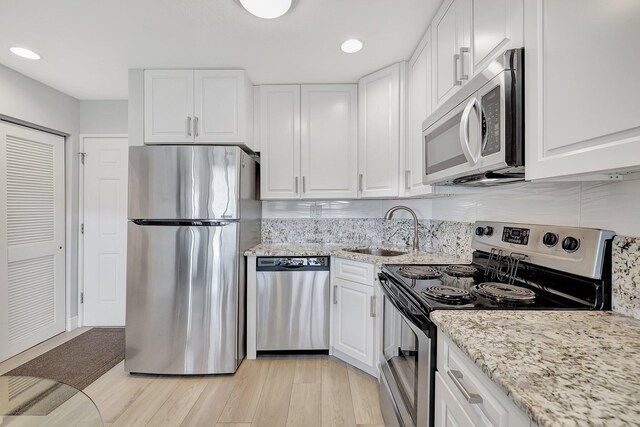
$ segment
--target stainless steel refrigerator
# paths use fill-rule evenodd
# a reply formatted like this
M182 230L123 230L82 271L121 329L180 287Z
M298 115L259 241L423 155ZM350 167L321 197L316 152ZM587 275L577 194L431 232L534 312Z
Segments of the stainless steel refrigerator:
M129 202L125 371L136 373L163 374L214 374L235 372L245 355L245 308L246 272L243 251L259 242L261 207L257 191L257 163L238 147L212 146L142 146L129 148Z

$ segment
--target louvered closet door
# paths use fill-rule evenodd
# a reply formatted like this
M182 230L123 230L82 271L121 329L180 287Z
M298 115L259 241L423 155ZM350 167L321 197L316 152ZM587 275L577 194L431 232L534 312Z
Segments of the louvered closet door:
M64 174L64 139L61 137L0 122L0 361L8 358L63 331L65 315L65 282L64 217L65 213Z

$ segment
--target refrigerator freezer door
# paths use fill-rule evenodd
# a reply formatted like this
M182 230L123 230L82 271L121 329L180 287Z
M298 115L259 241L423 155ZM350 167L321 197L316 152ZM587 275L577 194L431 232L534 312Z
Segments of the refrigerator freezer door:
M238 147L207 146L142 146L130 147L129 160L129 219L162 220L218 220L239 218L239 165L242 153Z
M158 374L196 374L233 373L244 357L244 331L238 331L238 318L244 316L244 301L239 302L239 296L244 294L239 288L238 277L238 264L239 256L237 251L238 223L233 221L223 226L142 226L130 222L128 226L128 252L125 368L127 372Z

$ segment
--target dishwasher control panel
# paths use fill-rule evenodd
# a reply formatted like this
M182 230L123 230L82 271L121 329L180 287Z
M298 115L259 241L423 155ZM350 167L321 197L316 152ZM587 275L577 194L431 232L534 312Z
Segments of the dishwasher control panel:
M329 269L330 263L330 257L259 257L257 260L257 271L276 269L296 269L314 267L314 269Z

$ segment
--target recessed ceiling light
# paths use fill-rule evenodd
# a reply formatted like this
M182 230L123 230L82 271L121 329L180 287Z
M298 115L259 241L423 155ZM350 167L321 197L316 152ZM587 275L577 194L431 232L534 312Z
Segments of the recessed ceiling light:
M266 19L271 19L279 17L285 14L290 8L293 0L240 0L240 2L245 9L252 14L258 17Z
M349 39L342 43L341 48L343 52L348 53L355 53L361 50L363 46L363 44L360 40L354 39Z
M33 51L26 48L20 47L11 47L10 50L13 53L21 57L32 60L37 60L41 59L41 56Z

